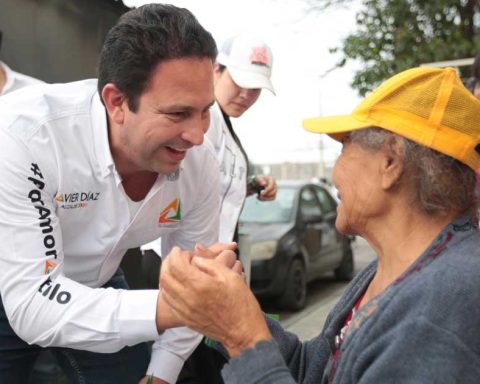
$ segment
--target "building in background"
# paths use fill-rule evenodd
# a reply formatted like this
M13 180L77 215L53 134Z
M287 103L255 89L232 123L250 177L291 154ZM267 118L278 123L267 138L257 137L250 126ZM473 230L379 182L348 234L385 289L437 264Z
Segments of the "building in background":
M17 71L51 83L58 82L66 82L88 78L95 77L97 60L105 35L121 14L129 9L120 1L106 0L1 0L0 27L3 32L3 41L1 58Z
M286 162L284 163L262 164L255 164L255 168L260 173L273 176L278 180L308 180L324 178L330 181L333 167L333 164L321 164L321 162L310 162L300 163Z

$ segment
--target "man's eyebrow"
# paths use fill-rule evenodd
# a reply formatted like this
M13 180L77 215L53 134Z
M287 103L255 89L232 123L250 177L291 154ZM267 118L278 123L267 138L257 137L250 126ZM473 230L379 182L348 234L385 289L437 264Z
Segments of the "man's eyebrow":
M164 106L156 108L157 113L169 113L182 111L183 112L190 112L196 110L192 106L179 104L174 104L172 105ZM204 111L209 109L210 108L214 105L215 101L214 100L208 104L203 110Z
M160 113L168 113L182 111L190 111L194 109L193 107L186 105L178 104L174 104L172 105L171 105L159 107L156 108L156 111Z

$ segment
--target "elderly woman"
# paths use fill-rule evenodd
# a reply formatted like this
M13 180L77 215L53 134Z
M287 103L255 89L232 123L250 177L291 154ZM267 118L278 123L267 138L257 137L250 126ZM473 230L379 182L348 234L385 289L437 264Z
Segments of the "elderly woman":
M338 189L340 201L336 223L339 232L364 237L376 252L378 259L356 276L330 314L319 337L303 343L294 335L285 331L276 323L264 318L258 304L240 276L217 261L200 258L178 250L169 257L161 277L164 298L179 322L221 341L231 358L222 372L226 383L471 383L480 383L480 238L476 226L475 169L480 168L480 103L464 87L453 69L416 68L396 75L373 92L350 115L306 120L303 125L310 131L328 133L344 145L333 172L333 181Z

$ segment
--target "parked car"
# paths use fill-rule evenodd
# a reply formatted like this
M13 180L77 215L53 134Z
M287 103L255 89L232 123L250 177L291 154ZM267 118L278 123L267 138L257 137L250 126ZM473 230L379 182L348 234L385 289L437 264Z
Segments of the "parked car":
M247 198L240 217L239 230L240 254L248 251L251 261L251 288L257 297L269 297L277 299L277 304L282 308L297 310L305 307L307 291L307 283L322 276L327 272L333 271L337 279L348 280L352 278L354 270L354 263L351 242L353 238L340 234L335 227L337 203L326 184L303 182L279 182L276 200L267 202L258 200L255 195Z

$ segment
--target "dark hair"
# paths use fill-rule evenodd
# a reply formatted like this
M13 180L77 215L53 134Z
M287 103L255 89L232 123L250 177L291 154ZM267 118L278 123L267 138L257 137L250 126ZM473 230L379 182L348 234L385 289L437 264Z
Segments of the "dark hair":
M98 67L98 90L100 94L104 86L109 83L114 83L125 96L130 109L135 112L138 107L138 99L147 87L152 72L157 65L164 61L189 57L208 58L214 61L217 54L216 44L211 34L202 27L192 13L186 9L164 4L148 4L141 7L133 9L122 15L117 24L108 32L100 55Z

